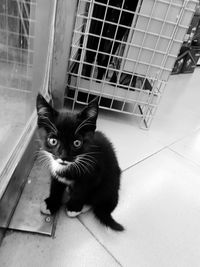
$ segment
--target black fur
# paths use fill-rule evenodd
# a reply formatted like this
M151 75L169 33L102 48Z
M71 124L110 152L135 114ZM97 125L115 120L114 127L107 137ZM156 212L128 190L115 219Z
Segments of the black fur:
M69 200L66 204L69 211L81 211L84 204L90 205L95 215L101 223L117 231L122 231L124 228L112 218L111 214L118 202L118 193L120 185L120 176L121 172L112 144L103 133L96 131L96 122L98 114L98 99L93 100L79 113L73 113L65 111L55 111L39 93L37 99L38 125L41 137L42 145L41 153L48 152L48 156L42 156L41 160L45 162L50 168L52 180L49 197L45 200L48 208L53 214L61 207L63 194L67 187L67 191L69 196ZM61 159L68 162L66 167L54 171L52 165L49 159L49 154L55 161ZM49 145L48 138L53 138L57 140L58 144L54 146ZM82 141L82 145L77 149L73 143L76 140ZM69 183L68 186L63 181ZM58 180L62 177L62 181Z

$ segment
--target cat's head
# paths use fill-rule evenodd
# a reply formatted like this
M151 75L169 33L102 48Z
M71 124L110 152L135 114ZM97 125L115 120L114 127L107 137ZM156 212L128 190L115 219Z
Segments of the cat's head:
M38 118L38 124L41 148L40 149L39 159L45 163L49 168L52 174L61 176L68 175L75 173L78 175L85 171L89 172L95 162L92 156L93 146L93 137L96 127L96 122L98 114L98 97L92 101L79 113L73 113L66 110L55 110L44 98L41 94L38 94L36 103Z

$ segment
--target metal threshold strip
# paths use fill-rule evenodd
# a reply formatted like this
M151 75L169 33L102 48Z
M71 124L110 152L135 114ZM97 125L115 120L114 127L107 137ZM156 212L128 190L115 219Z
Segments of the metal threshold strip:
M50 236L53 236L54 234L56 223L56 216L45 216L40 213L40 204L43 199L48 195L50 179L48 174L42 166L36 160L27 181L22 194L19 201L14 214L8 227L8 229L42 234Z
M5 175L11 178L5 190L0 199L0 239L2 239L3 233L8 229L23 231L42 234L52 236L55 228L56 218L54 217L47 218L40 214L40 205L42 198L43 200L49 189L49 176L42 167L38 163L36 160L34 163L34 155L37 148L35 140L36 122L36 115L35 111L27 126L27 130L22 137L26 136L27 140L23 138L23 143L20 147L20 151L23 155L16 149L16 157L14 166L6 169L9 170L15 169L12 175ZM21 158L19 161L19 155ZM19 141L18 145L20 145Z

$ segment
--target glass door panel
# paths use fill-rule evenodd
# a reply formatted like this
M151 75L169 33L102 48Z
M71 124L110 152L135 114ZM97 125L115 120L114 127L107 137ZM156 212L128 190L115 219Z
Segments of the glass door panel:
M24 129L35 109L35 99L39 90L43 90L47 69L47 63L49 55L49 44L52 37L52 28L55 11L55 5L56 1L52 0L1 0L0 3L0 144L1 150L0 159L0 175L9 158L14 148L17 144ZM0 186L2 177L0 176Z

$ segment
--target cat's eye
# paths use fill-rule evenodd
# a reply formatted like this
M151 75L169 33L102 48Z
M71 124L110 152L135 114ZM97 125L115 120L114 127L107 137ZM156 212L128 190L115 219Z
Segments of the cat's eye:
M80 148L82 145L82 141L77 139L77 141L76 139L73 143L73 146L76 148Z
M49 145L53 147L57 145L58 144L58 140L55 138L48 138L47 140Z

